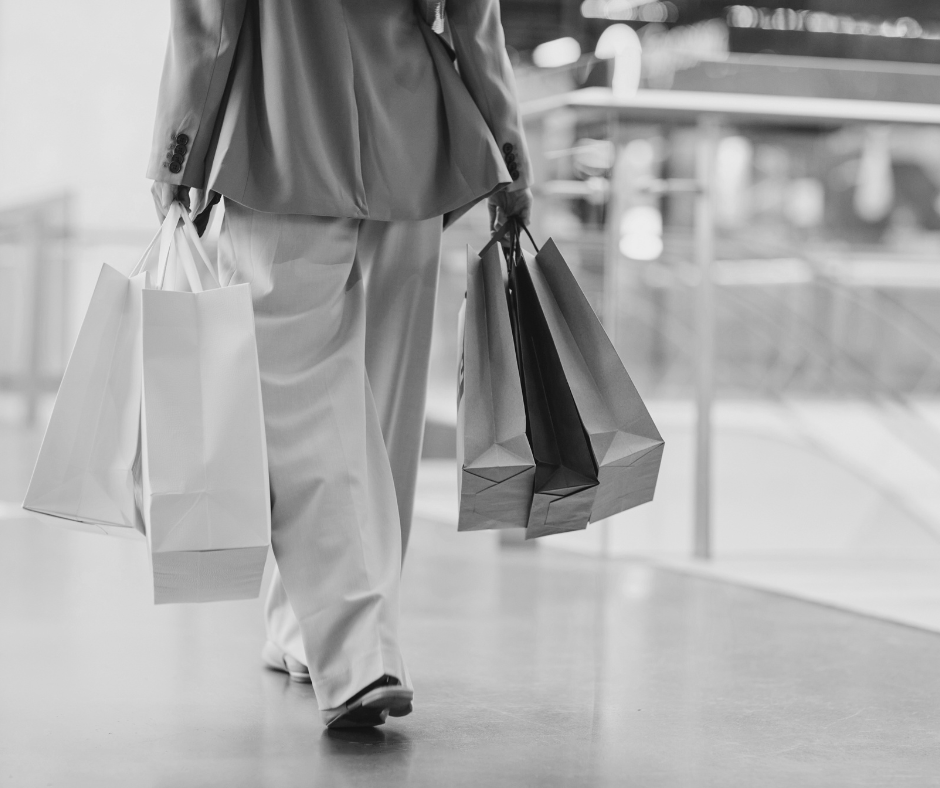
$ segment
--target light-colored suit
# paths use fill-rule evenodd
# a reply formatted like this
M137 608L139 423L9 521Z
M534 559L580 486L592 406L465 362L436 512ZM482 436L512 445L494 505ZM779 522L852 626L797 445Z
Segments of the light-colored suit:
M413 221L460 211L503 185L520 190L529 184L530 172L510 64L505 49L497 0L449 0L447 18L459 75L443 41L416 15L412 0L173 0L171 30L159 99L148 178L217 191L241 204L265 212ZM170 170L173 142L181 133L190 139L178 173Z
M272 540L278 571L266 608L269 639L309 667L321 708L333 708L385 673L409 683L398 645L398 592L403 551L419 457L430 338L440 249L441 219L397 222L261 213L227 201L219 250L222 283L249 283L254 303L272 499Z
M371 681L389 673L411 687L398 644L398 604L401 562L410 526L420 451L443 214L455 215L500 187L526 188L530 171L496 0L447 0L449 33L459 75L445 44L416 14L411 0L172 0L172 24L148 174L151 178L220 192L226 199L219 260L223 282L249 282L254 300L272 495L272 540L278 570L266 607L268 639L309 668L321 709L335 708Z

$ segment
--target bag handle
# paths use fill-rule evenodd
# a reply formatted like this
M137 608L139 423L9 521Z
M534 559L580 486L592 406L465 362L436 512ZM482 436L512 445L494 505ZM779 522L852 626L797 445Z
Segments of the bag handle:
M479 255L481 257L495 244L503 240L512 228L513 218L509 218L492 236L488 243L480 250Z
M217 275L206 253L199 237L198 232L188 212L181 206L179 210L180 216L183 222L183 235L178 234L179 224L175 226L171 242L176 247L177 259L181 260L185 276L193 293L200 293L204 290L192 249L195 248L201 263L209 275L212 284L217 288L221 286ZM163 289L167 266L164 264L158 288Z
M528 228L521 220L517 220L519 227L524 231L537 255L540 250L538 245L535 242Z
M172 247L176 249L176 259L182 265L183 271L189 284L190 288L193 293L200 293L204 291L202 284L191 249L185 238L181 238L178 234L174 233L171 240ZM164 289L165 282L164 281L168 265L163 268L163 275L159 282L159 289Z
M182 212L182 205L174 199L169 208L160 231L160 243L156 269L157 288L162 290L166 274L170 251L173 246L175 232ZM147 270L146 264L142 270Z
M179 201L172 201L161 228L149 245L143 256L130 274L132 276L149 269L147 262L154 246L159 238L159 253L156 265L156 280L158 289L164 288L171 249L175 249L177 258L181 263L188 282L193 292L203 292L203 288L192 249L195 248L201 263L209 275L211 283L217 288L221 286L215 269L206 253L192 219ZM180 221L182 221L182 234L176 233L180 229Z
M504 224L492 235L490 240L481 250L479 254L481 256L495 244L502 241L509 233L510 239L510 247L514 249L518 246L518 242L520 235L519 229L524 231L536 252L539 253L539 248L525 224L515 216L510 216Z
M209 273L211 280L215 287L221 287L220 280L216 267L211 262L204 248L201 238L192 218L187 210L181 211L184 224L184 232L190 243L191 247L195 249L204 267Z
M139 274L143 268L153 249L157 242L160 238L162 233L162 226L156 233L152 239L141 257L128 276L130 278L131 278Z
M161 227L150 242L143 255L128 276L133 277L150 268L147 264L148 259L155 245L160 241L160 249L157 264L158 271L168 253L168 247L175 225L178 221L178 204L174 201L171 205Z

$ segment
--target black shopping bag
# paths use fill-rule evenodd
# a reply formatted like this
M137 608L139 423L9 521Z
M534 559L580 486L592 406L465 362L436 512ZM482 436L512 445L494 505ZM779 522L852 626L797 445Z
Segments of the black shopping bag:
M507 294L525 405L528 437L536 465L533 496L526 531L526 539L586 528L590 517L598 484L598 468L585 430L542 309L520 243L521 226L511 219L505 247L509 274Z

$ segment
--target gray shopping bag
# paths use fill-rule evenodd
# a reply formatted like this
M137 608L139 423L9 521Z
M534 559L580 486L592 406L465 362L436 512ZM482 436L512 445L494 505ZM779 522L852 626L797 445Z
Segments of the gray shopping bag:
M526 252L529 272L592 448L599 470L599 484L589 520L594 522L652 500L654 493L664 447L664 442L637 390L611 342L555 243L550 238L533 257Z
M527 434L536 465L533 495L526 531L526 539L584 529L588 525L598 486L598 470L587 434L581 419L519 241L519 230L516 226L510 233L507 255L510 265L508 279L512 320L522 378L527 422Z
M535 467L526 434L526 419L498 246L492 245L479 257L468 248L467 294L459 316L459 346L457 446L458 484L460 504L458 530L463 531L526 527L532 498Z

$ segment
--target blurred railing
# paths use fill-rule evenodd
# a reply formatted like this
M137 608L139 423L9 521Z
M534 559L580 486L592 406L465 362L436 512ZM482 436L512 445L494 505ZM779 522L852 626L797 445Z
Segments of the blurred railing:
M707 559L712 548L712 407L716 396L762 399L785 411L808 444L864 477L904 507L917 503L910 487L877 471L878 458L847 450L803 403L807 400L841 402L886 426L893 438L928 464L940 483L940 422L933 406L940 396L940 248L929 232L908 243L901 237L888 244L827 238L824 227L812 232L802 216L824 197L822 166L834 157L833 172L841 176L848 166L875 169L875 187L855 191L856 212L876 214L892 189L878 180L891 166L888 128L940 129L940 106L832 99L642 90L634 96L616 97L610 90L593 88L531 102L526 109L531 145L540 161L543 206L535 214L539 235L554 235L573 255L580 277L644 394L656 397L692 397L696 403L694 498L694 554ZM777 154L789 134L804 153L791 228L757 220L729 221L734 201L766 201L768 184L784 194L791 185ZM740 185L727 172L734 159L719 161L719 147L729 138L742 148L745 138L762 139L768 175L761 189L746 187L748 165L741 165ZM931 178L917 169L908 203L918 215L930 214ZM932 500L926 511L940 540L940 500ZM868 218L865 232L883 232L885 222ZM833 140L823 157L813 139ZM856 137L862 141L851 157L844 153ZM829 216L815 219L817 226L838 223ZM570 200L567 212L550 207ZM580 214L574 221L570 205L576 203ZM561 167L553 163L566 156L572 160Z
M68 193L0 210L0 390L22 399L24 421L31 426L36 420L39 400L42 394L56 392L67 359L71 262L73 201Z

